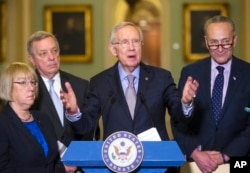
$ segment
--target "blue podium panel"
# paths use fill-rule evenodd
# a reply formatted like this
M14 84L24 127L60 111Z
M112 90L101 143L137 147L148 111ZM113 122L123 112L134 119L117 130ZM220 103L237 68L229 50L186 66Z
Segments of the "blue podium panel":
M161 141L157 142L142 142L144 151L144 157L142 162L137 172L140 173L164 173L168 167L178 167L183 165L186 160L185 159L176 141ZM111 172L106 166L102 159L102 147L103 141L72 141L64 155L62 159L63 163L70 166L75 166L82 167L85 173L109 173Z

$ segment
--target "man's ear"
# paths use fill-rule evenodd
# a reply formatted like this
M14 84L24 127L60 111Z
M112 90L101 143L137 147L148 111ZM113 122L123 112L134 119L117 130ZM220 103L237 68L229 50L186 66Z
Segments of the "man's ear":
M110 52L111 52L112 55L116 57L117 55L117 51L114 45L110 44L109 43L109 47L108 47Z
M204 39L207 49L209 49L208 44L206 37L205 35L204 38Z
M235 35L233 41L233 47L235 47L237 43L237 37L238 39L237 35Z
M34 66L35 62L34 64L34 58L30 55L28 55L28 57L30 61Z

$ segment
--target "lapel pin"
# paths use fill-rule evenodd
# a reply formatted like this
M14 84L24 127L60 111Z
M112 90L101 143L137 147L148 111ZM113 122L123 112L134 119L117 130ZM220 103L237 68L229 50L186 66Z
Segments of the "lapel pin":
M233 76L233 80L236 80L236 78L237 77Z
M149 80L149 78L147 77L145 77L145 80Z

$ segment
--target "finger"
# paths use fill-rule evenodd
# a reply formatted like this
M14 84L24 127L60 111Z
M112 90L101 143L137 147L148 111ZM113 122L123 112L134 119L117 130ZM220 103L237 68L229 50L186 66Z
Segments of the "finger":
M193 78L190 76L189 75L186 82L188 83L192 83L193 82Z
M193 80L192 84L197 88L199 87L199 84L197 80Z
M70 83L69 82L65 82L65 86L67 90L67 92L72 92L73 90Z
M218 151L207 151L208 154L220 154L220 152Z

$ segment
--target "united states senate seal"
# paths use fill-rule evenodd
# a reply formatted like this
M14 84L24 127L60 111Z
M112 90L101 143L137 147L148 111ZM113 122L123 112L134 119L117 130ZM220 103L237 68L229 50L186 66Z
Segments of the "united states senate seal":
M114 172L119 173L126 173L131 172L138 168L140 165L143 159L144 152L142 143L138 140L137 136L129 132L123 131L119 131L110 135L104 142L102 146L102 158L105 164L108 168Z

